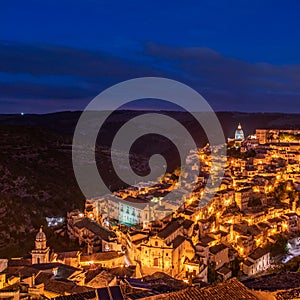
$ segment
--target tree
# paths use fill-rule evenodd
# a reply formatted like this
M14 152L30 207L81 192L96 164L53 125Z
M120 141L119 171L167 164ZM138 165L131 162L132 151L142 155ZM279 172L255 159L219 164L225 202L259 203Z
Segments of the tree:
M279 183L279 184L274 190L271 194L271 195L276 202L280 202L282 200L286 199L288 197L287 188L287 183L285 182L281 182L283 183Z
M237 256L232 262L231 264L232 274L233 277L237 277L237 278L239 277L241 272L240 271L240 265L241 261Z
M216 282L217 281L217 277L216 266L215 262L210 262L208 265L208 282L212 284Z
M287 238L281 235L280 235L275 243L271 248L271 252L272 256L274 256L282 254L287 254L288 252L287 242L288 242Z

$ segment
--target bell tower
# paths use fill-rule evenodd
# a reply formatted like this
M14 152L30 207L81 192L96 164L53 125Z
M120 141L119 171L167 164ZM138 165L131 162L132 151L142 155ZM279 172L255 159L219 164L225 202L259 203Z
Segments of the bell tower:
M31 251L32 257L32 264L37 264L48 263L49 261L49 256L50 248L45 244L47 243L46 236L42 229L42 226L41 226L39 231L36 236L35 243L35 249Z
M235 132L235 141L244 141L244 132L243 132L241 124L239 123L237 128Z

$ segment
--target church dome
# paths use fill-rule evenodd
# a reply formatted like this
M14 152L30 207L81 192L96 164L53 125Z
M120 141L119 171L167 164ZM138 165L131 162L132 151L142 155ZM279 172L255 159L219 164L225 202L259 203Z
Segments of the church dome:
M238 141L243 141L244 139L244 132L243 132L241 124L238 124L238 127L236 131L235 132L235 140Z
M44 241L46 240L46 236L42 229L42 226L41 226L39 231L36 236L36 241Z

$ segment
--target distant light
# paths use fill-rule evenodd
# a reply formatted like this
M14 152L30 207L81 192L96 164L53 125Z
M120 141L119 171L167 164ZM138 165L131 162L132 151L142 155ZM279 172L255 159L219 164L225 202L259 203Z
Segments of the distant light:
M21 112L21 116L24 116L24 112Z

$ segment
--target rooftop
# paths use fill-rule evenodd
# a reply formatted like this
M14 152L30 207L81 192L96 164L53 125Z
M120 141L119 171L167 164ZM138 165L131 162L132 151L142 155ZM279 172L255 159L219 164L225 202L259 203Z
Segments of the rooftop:
M218 270L217 272L222 275L226 276L227 274L231 273L231 270L227 267L225 265L223 266L219 269Z
M199 244L204 246L208 246L210 242L215 241L215 239L209 236L204 236L206 237L201 238Z
M157 236L163 239L166 239L168 237L181 227L181 226L176 219L175 221L174 221L170 223L163 229L159 232L158 232Z
M69 258L78 258L78 257L80 253L80 251L69 251L67 252L61 252L57 253L57 259L60 260L66 259Z
M113 259L118 258L124 255L125 254L119 254L118 252L114 251L111 251L107 252L102 252L96 253L89 255L82 255L80 260L83 262L92 261L96 262L99 261L104 261Z
M222 244L217 244L219 245L215 245L209 248L210 253L215 254L216 254L226 249L227 248L228 248L226 245Z
M110 238L115 238L116 236L117 235L113 232L95 222L87 218L84 218L84 219L76 223L75 226L80 229L85 228L87 229L96 235L97 235L103 239L104 240L109 241Z
M260 247L258 248L249 255L248 258L251 258L252 260L256 260L262 257L268 253L269 253L269 251Z
M247 280L243 282L248 288L256 290L274 291L279 290L287 290L297 288L299 288L300 277L300 273L296 272L281 272L283 273L279 273L261 276L257 278L254 278ZM285 299L289 299L291 298L287 298Z
M251 300L258 300L258 298L253 295L250 290L235 278L233 278L223 283L213 286L203 288L195 287L191 287L181 291L172 293L161 297L160 299L165 300L185 300L189 299L206 300L210 299L217 300L225 300L223 299L238 300L244 299Z
M173 248L175 249L179 247L186 239L186 238L180 235L178 236L173 240L172 245L173 243Z

